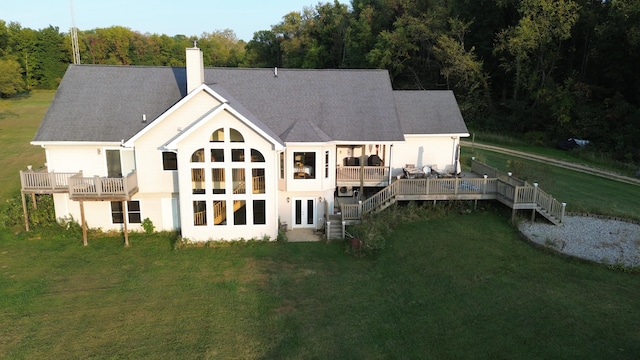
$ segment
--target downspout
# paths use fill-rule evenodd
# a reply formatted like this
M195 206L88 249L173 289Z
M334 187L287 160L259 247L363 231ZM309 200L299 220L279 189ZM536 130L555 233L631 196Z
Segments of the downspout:
M367 145L362 145L361 147L361 151L360 170L360 188L359 197L361 197L363 193L364 189L364 172L365 146Z
M388 185L391 185L392 179L392 170L391 166L392 162L393 144L391 144L389 148L389 162L388 164L389 168Z

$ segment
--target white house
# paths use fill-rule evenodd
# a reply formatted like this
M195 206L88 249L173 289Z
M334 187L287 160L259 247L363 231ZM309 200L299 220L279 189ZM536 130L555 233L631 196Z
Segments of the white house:
M180 230L183 237L196 241L276 238L281 222L291 228L321 228L325 218L336 210L339 203L354 201L388 185L399 176L432 168L455 173L460 139L469 135L452 91L393 91L387 70L331 70L204 68L201 50L196 47L186 49L186 68L133 66L75 65L69 67L32 143L42 147L46 153L47 169L23 180L23 188L47 184L39 192L53 192L56 216L81 219L81 206L88 226L105 229L139 228L142 219L149 218L158 230Z

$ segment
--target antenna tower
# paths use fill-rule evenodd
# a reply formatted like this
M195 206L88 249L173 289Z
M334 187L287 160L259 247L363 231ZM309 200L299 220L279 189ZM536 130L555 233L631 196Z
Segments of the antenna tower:
M71 30L72 49L73 53L73 64L79 64L81 63L80 59L79 46L78 39L77 28L75 25L75 17L73 4L73 0L70 0L70 5L72 25Z

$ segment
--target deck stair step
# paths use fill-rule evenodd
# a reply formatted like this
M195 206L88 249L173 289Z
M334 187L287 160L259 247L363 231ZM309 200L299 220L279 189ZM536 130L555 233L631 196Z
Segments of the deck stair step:
M561 224L561 222L558 218L551 214L545 209L540 206L537 206L535 210L536 210L537 213L541 215L546 219L551 222L555 225L557 225Z

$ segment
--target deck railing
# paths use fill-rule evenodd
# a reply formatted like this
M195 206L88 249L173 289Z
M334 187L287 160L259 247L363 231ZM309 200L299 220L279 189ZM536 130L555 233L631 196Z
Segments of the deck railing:
M390 167L372 166L366 166L362 167L358 166L341 166L336 169L336 182L359 182L362 174L362 180L366 183L388 183Z
M81 176L82 172L68 173L50 172L44 171L20 171L20 175L22 188L23 191L32 192L36 192L40 191L45 192L49 191L56 192L66 192L69 187L69 178L76 176Z
M472 198L487 198L486 195L501 196L514 204L527 204L532 208L540 207L557 218L562 222L565 206L537 187L526 184L520 185L513 185L522 181L507 175L506 180L485 177L481 178L410 179L399 179L367 199L356 204L341 204L342 220L359 220L365 214L374 211L395 198L402 195L431 196L435 198L440 195L454 199L466 195L479 195Z
M124 178L92 177L83 177L78 175L69 177L69 194L72 199L93 198L129 197L135 193L138 188L137 173L134 171Z

